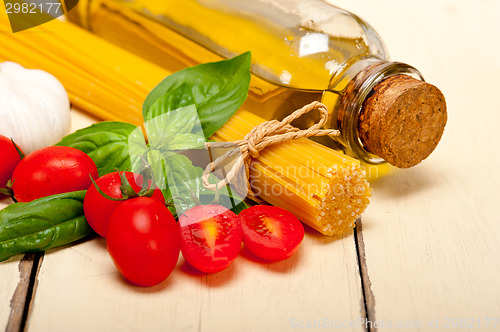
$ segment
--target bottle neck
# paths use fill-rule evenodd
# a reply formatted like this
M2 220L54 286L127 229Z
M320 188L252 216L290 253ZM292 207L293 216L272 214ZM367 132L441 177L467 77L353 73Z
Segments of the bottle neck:
M395 75L407 75L419 80L424 81L423 77L419 71L413 67L404 63L387 61L374 57L367 57L348 63L333 74L330 82L329 91L326 91L323 99L328 101L327 94L332 92L340 95L340 99L336 101L336 105L326 105L333 108L331 123L332 128L340 130L341 134L339 141L359 159L365 162L373 164L380 164L386 161L369 151L364 145L360 137L358 128L359 118L365 102L377 84L389 77Z

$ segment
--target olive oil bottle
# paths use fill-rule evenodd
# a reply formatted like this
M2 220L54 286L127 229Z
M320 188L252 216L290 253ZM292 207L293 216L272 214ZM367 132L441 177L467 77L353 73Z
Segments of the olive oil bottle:
M425 82L417 69L402 63L389 61L386 49L380 37L373 28L356 15L320 0L85 0L80 0L79 5L67 15L70 20L115 43L171 71L175 71L191 65L233 57L247 51L252 51L252 80L248 98L243 107L265 119L280 119L297 109L315 100L323 102L329 109L328 127L341 130L341 137L321 138L321 143L334 147L340 147L367 163L382 163L386 161L398 167L410 167L425 159L438 144L446 122L446 104L440 90ZM312 125L317 119L311 115L295 125L306 127Z

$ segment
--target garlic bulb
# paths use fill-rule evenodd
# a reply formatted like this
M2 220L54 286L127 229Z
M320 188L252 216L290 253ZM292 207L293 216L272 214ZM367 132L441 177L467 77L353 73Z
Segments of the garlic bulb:
M68 95L62 84L52 75L44 71L27 69L16 63L3 61L0 65L0 134L13 139L23 150L27 154L39 148L55 144L70 131L70 105Z

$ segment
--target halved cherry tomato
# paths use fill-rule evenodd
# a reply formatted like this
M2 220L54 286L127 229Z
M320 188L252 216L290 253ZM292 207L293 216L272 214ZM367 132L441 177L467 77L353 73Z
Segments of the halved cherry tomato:
M229 266L235 259L240 252L242 240L242 233L241 224L238 215L223 206L217 205L200 205L192 208L180 215L179 220L181 239L181 252L188 263L200 271L207 273L213 273L221 271Z
M286 210L278 207L265 205L256 205L242 211L239 215L242 222L243 234L243 242L248 249L258 257L271 261L278 261L283 260L293 255L297 250L304 236L304 229L302 224L293 214Z
M4 136L0 135L0 154L1 158L0 167L0 188L5 188L7 183L11 178L14 170L17 165L21 160L20 156L11 140ZM0 192L0 198L4 197Z
M165 205L149 197L140 197L127 200L121 203L113 213L110 219L107 237L107 243L108 251L120 273L129 281L140 286L152 286L160 283L168 277L176 266L180 250L180 242L178 226L173 216Z
M106 237L110 217L114 211L122 202L110 200L101 195L93 183L91 184L85 196L83 205L84 213L88 223L93 229L97 233L102 237ZM121 185L120 172L113 172L98 178L95 182L102 191L109 196L115 198L119 198L123 197L120 187ZM125 176L135 192L140 191L143 181L142 176L131 172L125 172ZM164 196L157 186L154 193L151 197L161 203L165 203Z
M28 202L35 199L56 194L87 189L91 183L90 175L95 179L98 175L97 167L91 158L83 152L74 148L61 146L51 146L36 150L23 158L14 171L12 178L13 183L12 188L15 198L21 202Z

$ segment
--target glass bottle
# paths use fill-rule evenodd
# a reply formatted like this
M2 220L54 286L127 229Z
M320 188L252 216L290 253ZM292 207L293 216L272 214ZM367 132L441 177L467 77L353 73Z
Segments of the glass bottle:
M79 6L68 14L70 19L99 35L172 71L195 64L228 58L250 50L252 54L252 78L249 96L244 107L265 119L280 119L313 100L319 100L328 107L330 114L328 127L340 130L341 136L337 138L321 138L321 143L335 147L341 146L363 161L376 164L386 161L399 167L411 167L429 155L440 139L446 120L446 107L442 96L435 87L423 82L423 77L417 69L402 63L389 61L386 49L380 37L371 26L354 14L319 0L86 0L81 0ZM380 92L378 98L389 100L391 105L376 105L363 117L364 105L380 83L390 76L412 77L412 84L395 82L390 91ZM425 111L415 107L399 120L392 113L421 97L414 94L428 94ZM402 122L392 126L381 124L373 131L368 121L383 122L389 119ZM317 120L313 115L296 124L301 127L308 127ZM364 136L360 134L360 128L367 128ZM367 119L365 125L359 122L361 118ZM388 98L391 93L398 98ZM433 87L432 94L426 92Z

